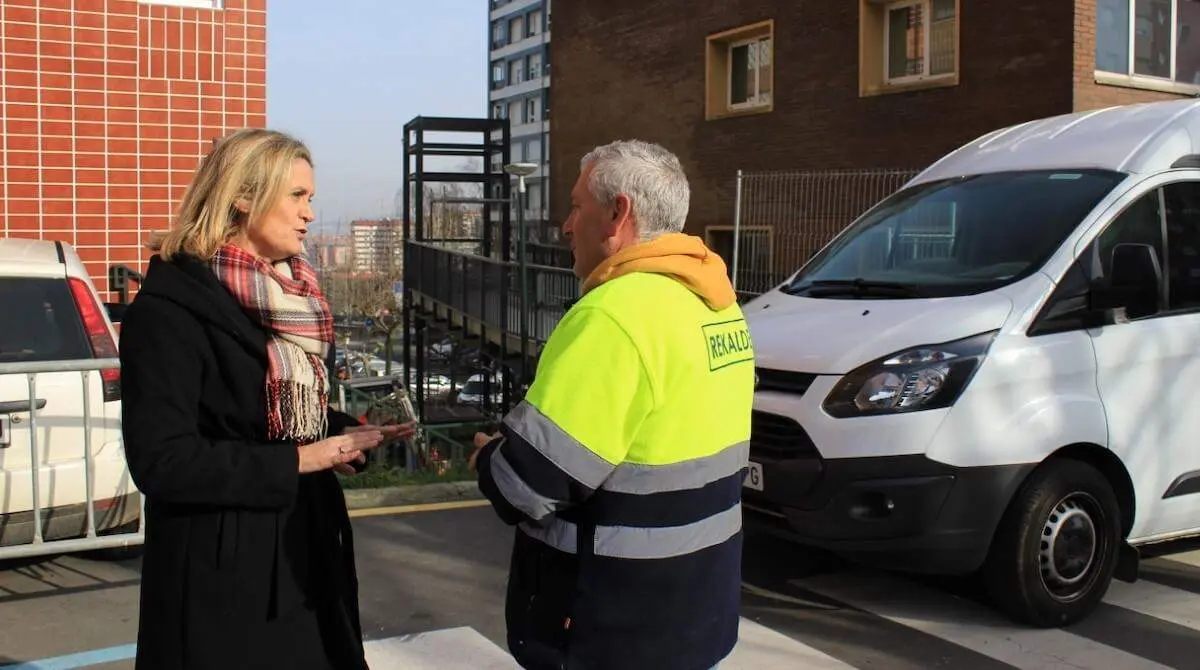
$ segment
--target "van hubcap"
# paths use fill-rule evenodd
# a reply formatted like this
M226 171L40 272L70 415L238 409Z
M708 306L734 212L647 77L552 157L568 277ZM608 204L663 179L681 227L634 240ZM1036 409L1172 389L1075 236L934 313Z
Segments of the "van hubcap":
M1042 530L1039 557L1041 578L1048 592L1057 599L1067 600L1076 598L1088 589L1093 581L1090 577L1097 558L1099 545L1104 541L1098 537L1093 514L1099 511L1096 501L1086 494L1074 493L1063 498L1050 512Z

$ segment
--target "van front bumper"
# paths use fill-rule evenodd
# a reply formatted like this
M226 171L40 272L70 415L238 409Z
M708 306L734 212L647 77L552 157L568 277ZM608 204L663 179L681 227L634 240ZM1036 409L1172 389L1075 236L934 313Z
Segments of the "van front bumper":
M749 530L761 530L834 552L856 562L892 569L933 574L967 574L982 566L995 530L1015 492L1035 464L976 467L955 467L917 455L833 459L823 458L798 424L793 425L791 448L780 450L778 441L769 447L752 438L750 460L762 467L762 491L743 487L744 519Z

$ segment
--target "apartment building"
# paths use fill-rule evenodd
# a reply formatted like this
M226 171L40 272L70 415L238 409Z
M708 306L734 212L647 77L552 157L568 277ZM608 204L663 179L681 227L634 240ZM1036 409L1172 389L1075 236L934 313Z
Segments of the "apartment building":
M353 272L360 274L394 273L398 277L403 267L402 223L399 219L386 218L374 220L355 220L350 223Z
M488 100L491 119L509 119L511 136L511 161L537 163L540 167L528 180L526 219L532 222L544 221L548 216L549 198L548 178L550 122L549 116L550 62L550 26L551 0L489 0L489 83ZM497 162L492 169L499 171L502 166Z
M148 256L142 245L151 231L164 230L198 162L216 139L239 127L266 125L266 0L3 0L0 4L0 127L0 236L62 240L76 246L100 292L109 290L108 270L118 264L141 272Z
M550 156L551 216L564 217L581 156L594 146L624 137L660 142L679 154L693 184L689 231L700 234L710 227L729 227L734 218L736 171L863 169L920 169L959 145L990 130L1036 118L1111 105L1200 94L1200 35L1191 35L1193 25L1200 29L1200 1L1187 0L813 0L801 4L754 0L731 3L697 3L690 0L610 0L562 3L555 16L554 85L550 97L555 112L554 145ZM794 207L796 211L817 202L811 193Z

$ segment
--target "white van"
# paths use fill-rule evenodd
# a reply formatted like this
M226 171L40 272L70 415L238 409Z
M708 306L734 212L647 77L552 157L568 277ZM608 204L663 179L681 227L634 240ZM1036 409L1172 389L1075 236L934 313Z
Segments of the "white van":
M1105 594L1111 579L1136 580L1139 546L1200 534L1200 406L1189 390L1200 378L1200 101L1186 100L1105 109L1040 120L993 132L949 154L854 222L782 285L745 305L759 365L745 506L747 522L879 567L937 574L981 574L995 603L1013 617L1038 626L1066 625L1085 617Z
M125 458L121 430L121 391L119 366L86 372L86 393L82 368L118 358L116 332L82 263L72 246L56 241L0 238L0 357L0 559L81 550L107 548L101 554L120 558L138 553L142 540L138 528L141 498L129 474ZM102 541L88 540L87 483L91 477L94 522L97 535L111 536ZM41 538L35 538L34 471L37 475ZM31 399L29 367L45 369L57 366L69 369L34 373ZM93 462L92 473L85 472L84 454L89 445ZM36 434L36 455L32 438Z

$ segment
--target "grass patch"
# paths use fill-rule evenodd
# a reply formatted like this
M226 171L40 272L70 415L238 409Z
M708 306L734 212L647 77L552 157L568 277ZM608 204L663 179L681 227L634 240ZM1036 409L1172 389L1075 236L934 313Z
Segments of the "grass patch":
M432 469L417 470L411 473L402 468L373 466L358 474L348 476L338 475L343 489L367 489L462 481L475 481L476 473L470 471L465 462L453 462L449 468L442 472Z

